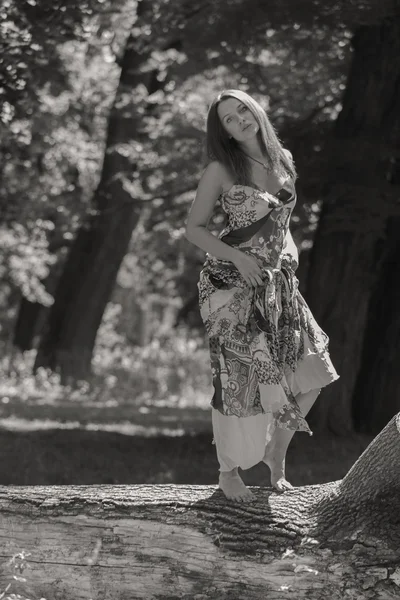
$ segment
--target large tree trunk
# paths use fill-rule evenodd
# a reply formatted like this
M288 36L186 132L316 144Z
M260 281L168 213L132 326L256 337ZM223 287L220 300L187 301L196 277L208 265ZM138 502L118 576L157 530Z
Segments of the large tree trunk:
M93 213L78 233L57 286L54 303L50 312L46 330L39 345L35 367L43 366L60 371L63 379L85 379L90 373L92 356L96 335L107 303L112 292L119 269L140 214L140 203L132 190L139 181L135 175L136 146L145 134L140 130L143 123L143 107L137 107L138 100L141 96L143 86L150 94L161 86L152 72L141 68L154 48L150 44L138 51L134 32L129 38L122 62L119 86L109 120L105 154L100 182L95 194ZM154 7L150 0L142 0L138 6L142 20L148 23Z
M0 522L1 548L0 590L11 584L10 592L25 594L29 597L106 600L139 599L259 599L278 600L288 598L328 599L398 598L400 591L400 413L385 428L374 440L343 479L326 484L300 487L281 494L269 488L253 488L257 501L248 505L229 503L215 486L177 486L173 485L12 487L0 487L0 506L3 516ZM12 581L12 565L5 564L12 556L23 551L29 553L23 575L27 581ZM22 562L17 556L13 564Z
M378 26L365 26L358 29L353 38L354 53L341 113L338 118L328 153L330 168L329 192L325 199L311 256L306 296L314 315L330 337L331 356L341 378L323 392L323 401L315 404L308 417L311 427L315 429L327 426L337 433L346 433L352 429L352 398L360 366L370 298L380 272L388 220L398 212L397 203L399 188L391 179L400 138L400 20L399 16Z
M398 278L400 273L400 216L389 219L386 233L385 258L370 304L361 367L354 397L354 416L357 430L377 433L400 408L400 379L399 375L400 355L400 287Z

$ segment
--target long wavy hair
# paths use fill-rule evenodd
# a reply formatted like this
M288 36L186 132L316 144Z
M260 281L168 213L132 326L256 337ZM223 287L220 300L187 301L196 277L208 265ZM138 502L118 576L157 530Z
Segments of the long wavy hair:
M246 93L240 90L229 89L222 92L214 99L209 108L207 118L207 135L206 139L207 155L210 160L216 160L223 164L234 177L236 182L246 185L251 184L251 165L250 160L242 150L236 140L229 137L220 120L217 110L220 102L228 98L234 98L240 101L251 111L259 126L257 134L261 149L266 155L266 161L270 169L279 175L286 173L295 180L297 176L294 164L287 156L284 151L281 143L265 111L259 103Z

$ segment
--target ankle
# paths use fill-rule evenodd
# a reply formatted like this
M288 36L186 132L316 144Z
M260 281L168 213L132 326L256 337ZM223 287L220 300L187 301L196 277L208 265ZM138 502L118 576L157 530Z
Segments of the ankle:
M284 472L285 468L286 452L279 451L278 447L274 449L271 453L266 451L262 460L269 468L275 472Z
M275 442L272 438L272 440L266 444L264 452L263 461L264 462L270 461L275 454L276 454L276 449Z

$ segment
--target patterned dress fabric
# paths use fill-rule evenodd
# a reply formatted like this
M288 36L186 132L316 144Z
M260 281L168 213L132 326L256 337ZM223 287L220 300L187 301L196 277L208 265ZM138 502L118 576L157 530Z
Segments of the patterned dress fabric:
M318 325L298 288L298 280L295 274L298 264L298 252L289 230L290 218L296 202L295 184L289 179L275 196L255 187L235 184L219 198L228 219L227 225L219 235L220 240L253 256L261 267L263 274L263 284L255 288L247 284L233 263L207 255L198 283L200 311L208 335L214 392L211 405L214 410L228 419L223 419L225 429L234 419L254 422L254 416L269 413L269 425L312 433L300 410L295 398L297 394L325 386L338 378L328 352L328 337ZM271 204L271 198L280 201L278 206ZM214 434L215 438L217 422L213 415ZM272 279L268 277L267 268L272 269ZM265 427L261 434L265 438ZM238 447L241 441L236 438Z

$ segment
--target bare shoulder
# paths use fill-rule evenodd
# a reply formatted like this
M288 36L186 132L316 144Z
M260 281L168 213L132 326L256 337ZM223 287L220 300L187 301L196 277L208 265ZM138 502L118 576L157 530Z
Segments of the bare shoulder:
M208 167L213 177L220 182L220 193L228 191L232 186L235 182L235 178L225 165L224 165L218 161L213 161L209 163Z
M234 183L233 178L229 171L221 162L214 160L209 163L205 169L201 177L198 188L198 192L204 189L213 196L217 193L217 197L223 192L229 190Z
M208 179L212 179L217 182L221 184L221 188L223 188L223 185L228 178L229 180L229 174L225 166L221 162L214 160L209 163L203 173L203 177L205 177Z

